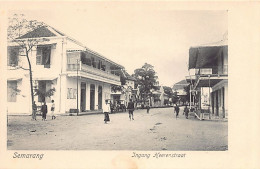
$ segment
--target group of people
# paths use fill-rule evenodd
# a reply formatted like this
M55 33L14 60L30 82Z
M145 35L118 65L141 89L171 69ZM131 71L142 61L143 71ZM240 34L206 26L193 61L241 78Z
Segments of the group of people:
M111 108L108 102L108 100L104 101L107 103L105 104L103 109L104 115L104 121L106 125L109 120L110 122L109 113L111 112ZM130 121L133 120L134 120L134 114L133 116L134 108L134 102L130 99L129 103L128 104L127 108L129 112L129 117Z
M174 107L174 111L176 114L176 120L179 116L179 113L180 109L178 105L176 103ZM189 111L188 107L187 106L186 104L183 112L183 116L185 114L186 119L188 119Z
M44 102L44 103L41 107L42 121L46 121L48 119L46 119L48 111L48 105L47 107L46 102ZM52 120L56 119L56 117L54 113L55 111L55 105L54 100L50 101L52 102L51 109L51 114ZM37 106L35 102L35 100L33 104L33 109L32 120L36 120Z

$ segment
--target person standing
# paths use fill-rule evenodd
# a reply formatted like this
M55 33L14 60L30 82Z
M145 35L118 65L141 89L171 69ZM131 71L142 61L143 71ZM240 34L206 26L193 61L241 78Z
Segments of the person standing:
M57 118L56 117L54 114L55 110L55 105L54 100L52 100L51 111L52 120Z
M175 109L176 115L176 120L179 116L179 107L176 103Z
M128 104L127 108L129 112L129 117L131 122L131 119L134 120L133 116L134 106L134 101L133 103L131 98Z
M147 110L148 115L149 114L150 106L148 102L146 108Z
M41 108L42 116L42 120L46 121L46 116L48 112L48 108L45 101L44 102L44 106L43 104Z
M105 103L103 111L104 115L104 120L106 125L108 120L109 122L110 120L109 115L110 109L110 105L108 104L108 100L105 101L106 105Z
M184 109L184 111L186 119L188 119L189 110L187 106L187 104Z
M37 106L34 100L33 105L33 109L32 120L36 120L36 118Z

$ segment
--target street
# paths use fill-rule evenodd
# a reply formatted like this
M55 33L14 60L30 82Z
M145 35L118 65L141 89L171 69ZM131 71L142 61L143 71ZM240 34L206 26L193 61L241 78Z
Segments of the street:
M185 119L182 106L180 112L180 117L176 119L172 107L168 108L157 108L151 109L148 115L145 110L138 110L134 111L134 121L129 121L128 112L120 113L110 114L110 122L104 125L104 115L100 114L80 116L57 116L56 120L51 120L50 116L47 117L47 121L42 121L40 116L37 117L39 121L31 121L31 116L8 116L8 139L7 144L9 150L155 150L159 151L164 150L202 151L222 151L228 149L228 122L220 121L199 121L192 116L188 119Z

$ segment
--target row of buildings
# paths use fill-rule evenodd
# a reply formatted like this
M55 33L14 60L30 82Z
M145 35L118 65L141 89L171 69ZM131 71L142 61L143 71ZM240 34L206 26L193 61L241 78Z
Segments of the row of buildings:
M131 98L137 100L139 96L139 91L135 84L135 79L126 72L123 66L115 62L88 48L76 40L70 37L50 26L42 26L18 38L18 40L26 41L32 39L39 41L29 52L30 63L32 70L32 80L34 93L41 90L45 95L37 93L34 98L36 104L40 107L45 101L50 110L51 101L55 100L56 113L64 113L81 112L98 111L102 110L106 100L109 100L112 104L116 104L120 103L126 105ZM7 71L7 110L9 114L31 114L31 103L30 80L30 75L28 69L28 63L24 49L15 42L11 40L8 44ZM161 87L158 87L158 90L153 91L154 96L151 104L155 106L162 106L165 99L168 99ZM112 91L113 86L122 86L123 91ZM122 84L122 78L126 79L123 85Z

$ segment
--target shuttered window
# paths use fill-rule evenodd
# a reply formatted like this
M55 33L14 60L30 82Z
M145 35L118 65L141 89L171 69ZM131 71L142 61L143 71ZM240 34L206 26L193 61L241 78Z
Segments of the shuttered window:
M19 55L19 48L17 47L8 47L8 51L7 64L9 66L16 66L18 65Z
M7 101L10 102L16 102L17 98L17 81L7 81Z
M49 67L51 60L51 47L50 45L44 46L40 45L42 46L37 46L36 60L36 64L39 65L45 65L45 68L49 68L50 66Z

